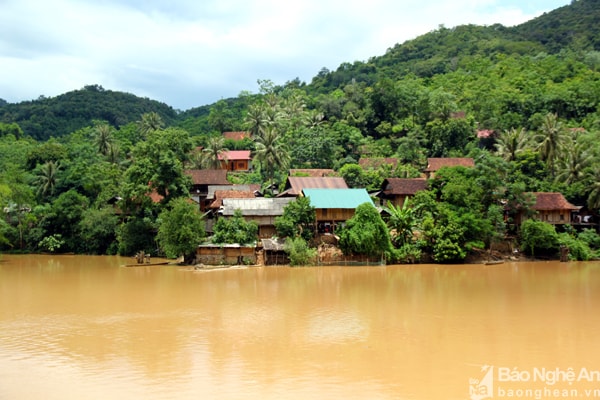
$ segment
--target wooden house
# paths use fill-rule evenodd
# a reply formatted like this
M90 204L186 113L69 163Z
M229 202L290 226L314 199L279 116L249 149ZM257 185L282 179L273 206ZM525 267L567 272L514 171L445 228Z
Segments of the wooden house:
M232 217L236 210L240 210L244 218L248 221L255 221L258 225L259 230L258 234L259 238L268 238L275 235L275 219L283 214L284 208L289 202L294 200L294 198L268 198L258 197L256 198L223 198L221 207L218 212L219 218L225 218Z
M256 254L256 248L253 246L241 246L238 244L202 244L197 247L196 254L196 263L210 265L238 265L255 264L257 259Z
M191 177L192 183L190 190L191 195L193 200L198 202L201 211L204 211L206 207L206 201L208 194L208 188L212 185L221 185L232 186L227 180L227 170L199 169L193 169L191 170L186 170L185 174Z
M250 170L251 166L251 150L228 150L219 155L219 159L221 162L221 168L228 171L246 171Z
M317 232L322 232L331 233L335 232L336 225L343 223L354 216L356 207L364 203L369 203L375 206L366 189L311 189L307 188L302 190L302 195L308 197L311 205L315 208L316 216Z
M311 188L334 189L349 189L345 181L342 177L300 177L288 176L284 190L284 191L276 197L296 197L300 195L304 189Z
M395 206L402 207L407 199L415 195L419 191L427 189L427 180L423 178L388 178L383 181L380 192L376 195L380 200L380 205L385 206L388 201Z
M467 167L474 167L474 162L473 158L452 158L428 158L427 160L428 164L424 172L427 178L433 178L438 170L444 167L454 167L458 166Z
M581 207L573 205L565 199L562 193L554 192L533 192L534 199L534 203L530 208L534 213L532 218L555 225L570 224L574 221ZM516 216L515 223L519 225L524 221L529 218L526 210L521 210Z

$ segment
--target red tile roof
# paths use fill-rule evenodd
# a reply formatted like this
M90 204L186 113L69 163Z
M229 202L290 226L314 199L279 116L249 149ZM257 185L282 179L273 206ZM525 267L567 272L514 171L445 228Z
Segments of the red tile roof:
M474 162L473 158L428 158L428 165L424 172L433 172L438 170L443 167L453 167L457 166L470 167L474 167Z
M382 187L382 191L387 195L414 195L416 192L427 189L427 180L423 178L388 178L383 181Z
M223 169L195 169L191 170L186 170L185 174L191 177L193 185L226 185L230 184L227 180L227 171Z
M298 196L305 188L314 189L322 188L325 189L349 189L344 179L340 177L288 177L285 191L281 193L278 197L287 196Z
M576 206L567 201L564 197L562 193L554 192L534 192L533 194L535 197L535 203L530 209L541 211L556 210L579 210L581 207Z
M223 160L225 159L229 161L242 160L251 160L251 151L249 150L229 150L224 152L224 153L219 155L219 160Z
M250 136L250 132L240 131L232 131L230 132L223 132L222 134L223 138L238 141L242 140L245 138L249 138Z

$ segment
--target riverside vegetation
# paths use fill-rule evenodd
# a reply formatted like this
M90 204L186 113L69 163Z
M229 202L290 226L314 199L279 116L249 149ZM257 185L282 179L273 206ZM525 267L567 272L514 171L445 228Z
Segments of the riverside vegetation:
M395 262L414 262L426 255L436 262L461 262L476 249L485 249L511 234L522 251L537 256L555 256L562 244L568 246L574 259L596 258L600 240L595 230L556 229L547 223L529 220L518 230L510 221L516 210L532 204L527 192L561 192L571 202L597 214L600 202L600 38L596 22L600 17L599 0L579 0L516 27L464 25L452 28L441 27L429 33L391 48L382 56L340 65L336 71L322 70L308 83L293 79L280 86L268 80L258 80L258 93L241 93L238 97L180 112L165 104L93 85L58 96L13 104L0 100L0 202L3 208L0 230L0 250L18 252L64 252L131 255L140 250L174 257L192 254L198 243L206 239L202 219L188 202L190 182L183 170L190 168L210 168L224 149L252 149L254 169L250 172L229 174L231 183L259 183L267 190L283 184L290 168L333 168L350 186L378 190L384 177L419 177L428 157L473 157L476 168L446 168L429 181L429 190L418 193L405 208L389 206L387 222L367 207L359 207L355 218L340 233L340 246L345 252L380 257ZM277 222L278 235L289 238L289 248L298 264L309 262L315 251L311 247L310 206L297 200ZM359 158L395 157L400 161L397 167L360 168ZM222 131L249 131L252 137L236 142L222 139ZM216 229L214 241L242 241L227 234L225 221ZM253 240L251 224L236 220L243 241ZM163 198L154 204L148 195L154 191ZM111 200L118 200L119 215Z

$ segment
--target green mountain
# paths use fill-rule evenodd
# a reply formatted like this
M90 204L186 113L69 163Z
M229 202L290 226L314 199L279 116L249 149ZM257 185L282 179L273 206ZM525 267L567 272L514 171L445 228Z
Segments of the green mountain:
M358 83L360 88L372 87L386 80L397 81L408 77L440 81L446 78L449 82L439 83L449 90L459 90L457 80L456 71L477 75L480 81L506 79L503 70L513 68L512 73L520 68L537 69L538 84L559 63L563 62L559 55L567 53L574 54L571 59L594 64L593 70L600 68L600 24L600 0L574 0L570 4L515 27L465 25L449 28L442 26L433 31L389 48L384 55L372 57L368 60L343 63L334 72L324 69L312 79L311 83L300 85L311 96L328 95L353 83ZM234 98L194 108L178 114L169 105L131 94L106 90L96 84L58 96L13 104L0 100L0 123L18 123L25 133L38 140L61 136L91 124L93 120L104 120L115 126L121 126L140 119L141 114L154 111L159 114L167 124L175 124L186 129L193 135L204 134L214 130L237 130L248 104L249 98ZM556 84L574 78L572 61L566 61L562 73L551 78ZM560 58L551 66L530 65L531 60L542 55L555 55ZM522 114L529 111L528 117L541 110L522 111L526 105L511 105L507 100L507 109ZM582 105L575 116L585 113L596 105ZM497 116L492 115L478 116L480 121L493 121ZM511 64L504 61L508 56L519 60ZM487 67L474 70L476 63ZM285 84L298 87L298 81ZM508 87L514 88L514 82L507 82ZM496 108L494 112L507 112Z
M176 112L172 107L154 100L139 97L129 93L107 90L98 85L89 85L80 90L73 91L51 98L42 97L36 100L17 103L6 103L0 104L0 122L8 123L17 122L24 133L38 140L46 140L52 137L59 137L90 125L96 120L106 121L115 127L124 125L139 120L142 113L155 112L159 114L168 125L176 119Z

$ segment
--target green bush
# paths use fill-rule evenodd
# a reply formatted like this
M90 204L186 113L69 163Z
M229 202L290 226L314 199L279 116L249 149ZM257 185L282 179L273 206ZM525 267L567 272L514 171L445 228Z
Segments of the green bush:
M309 247L307 242L303 238L299 237L292 238L288 237L286 240L284 248L290 260L290 264L293 266L308 265L314 265L316 261L317 254L317 250Z
M559 247L558 235L554 226L546 222L529 219L521 223L520 232L520 243L523 251L531 255L542 253L555 253Z
M569 260L585 261L589 260L594 256L590 248L586 242L575 237L567 233L562 233L558 235L558 241L561 246L566 246L569 250Z

